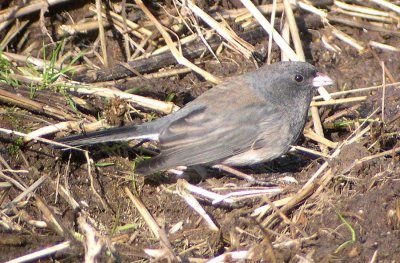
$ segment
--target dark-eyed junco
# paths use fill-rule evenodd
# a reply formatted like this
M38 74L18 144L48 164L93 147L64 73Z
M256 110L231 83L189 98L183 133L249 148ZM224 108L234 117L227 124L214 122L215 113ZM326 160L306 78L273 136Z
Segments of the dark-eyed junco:
M146 175L158 171L181 166L207 165L224 164L234 166L243 166L268 161L281 156L289 150L291 145L295 143L302 131L305 123L314 88L321 86L330 85L334 82L328 77L318 73L315 67L305 62L280 62L269 65L264 65L260 69L227 79L222 83L209 90L176 112L151 122L136 126L128 126L108 129L85 134L61 138L57 141L73 146L79 146L114 141L126 141L134 139L147 139L159 141L160 154L153 158L139 163L136 172Z

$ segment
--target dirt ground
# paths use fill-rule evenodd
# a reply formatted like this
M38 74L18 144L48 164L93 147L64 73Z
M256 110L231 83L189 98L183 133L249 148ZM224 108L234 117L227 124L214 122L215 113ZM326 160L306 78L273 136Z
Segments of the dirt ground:
M210 200L196 195L199 204L216 224L218 231L211 230L205 220L185 200L182 179L200 188L223 194L243 190L257 190L265 187L249 183L226 172L209 168L206 179L189 173L180 178L164 173L144 178L134 173L134 165L143 155L151 155L132 143L98 145L88 148L92 164L89 170L86 156L82 152L58 150L46 143L35 141L25 143L16 135L0 134L0 191L1 218L0 231L0 262L6 261L71 240L68 248L43 257L40 262L81 262L85 260L85 246L90 246L87 227L93 231L102 250L96 255L97 262L143 262L158 260L162 262L182 260L186 262L203 262L228 252L249 251L246 262L400 262L400 168L398 150L400 123L400 85L343 95L337 99L365 96L358 101L319 107L325 138L339 143L369 127L368 131L352 143L342 147L337 156L330 159L297 152L265 164L238 169L262 182L271 182L281 190L279 194L244 198L233 205L222 203L213 204ZM361 52L334 37L329 41L340 48L339 52L330 51L321 39L322 34L331 36L329 27L321 25L301 32L301 37L308 61L336 81L330 92L359 89L383 84L382 61L385 67L385 84L396 83L400 77L400 56L398 52L367 48ZM122 125L129 122L140 123L163 115L157 112L133 106L118 98L111 99L70 93L88 102L94 110L80 107L73 109L64 95L51 89L37 90L31 101L46 102L77 120L95 121L99 118L108 120L113 125ZM123 90L135 88L138 95L148 96L163 101L171 99L177 106L182 106L212 86L196 73L186 73L167 77L147 80L140 77L111 81L112 85ZM54 117L0 100L0 128L26 133L63 121ZM196 60L202 68L219 77L231 76L254 69L254 63L230 48L225 48L218 55L219 62L208 52ZM54 49L41 27L38 13L22 18L30 20L27 26L3 51L19 54L25 47L32 46L31 57L43 58L42 48L45 43ZM44 25L51 36L60 25L83 19L91 12L88 3L61 4L50 8L44 19ZM311 191L289 209L278 212L269 210L264 216L253 216L255 209L300 193L302 188L326 161L330 169L330 178L324 182L320 176ZM400 48L400 38L394 34L362 29L337 23L332 25L365 44L373 40ZM111 68L126 60L121 34L111 27L106 31L107 49ZM76 46L94 49L99 54L98 30L66 37L63 52L72 51ZM138 197L165 235L156 237L128 195L126 188ZM11 83L2 73L0 89L22 94L32 86L23 81ZM173 9L172 0L151 5L153 13L164 19ZM128 8L127 17L157 32L138 8ZM307 137L301 137L298 145L321 152L320 145ZM26 188L38 181L43 181L22 198L16 198L23 192L17 183ZM50 140L70 134L71 129L44 136ZM267 50L268 41L265 37L255 45L261 53ZM220 1L223 8L234 8L238 1ZM98 55L87 56L99 67L103 68ZM276 61L280 57L278 48L274 43L272 56ZM232 20L227 20L233 29L244 31ZM284 177L295 178L296 183L281 182ZM19 1L1 5L3 9L17 5ZM150 39L157 44L161 36L155 33ZM306 11L295 11L297 18L306 15ZM206 9L212 4L205 1L199 7ZM17 73L16 63L7 66ZM176 63L167 69L182 69ZM235 258L226 258L223 262L236 262ZM313 128L311 116L306 127ZM17 45L23 36L27 36L23 44ZM85 65L86 60L81 59L76 63ZM0 32L0 39L5 37L6 31ZM329 148L326 153L333 154L335 149ZM9 72L4 66L0 71ZM56 34L54 40L61 40Z

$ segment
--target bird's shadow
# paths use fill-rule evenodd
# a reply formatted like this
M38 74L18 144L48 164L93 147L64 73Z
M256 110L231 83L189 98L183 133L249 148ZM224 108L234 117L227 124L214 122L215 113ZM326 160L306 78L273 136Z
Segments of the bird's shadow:
M307 156L299 154L288 154L272 161L251 166L237 167L231 167L243 173L260 178L267 183L271 180L271 184L281 177L287 176L291 176L303 170L313 159ZM193 184L197 184L209 178L214 178L218 179L232 175L223 170L204 166L200 173L198 167L194 169L190 167L181 174L177 175L172 173L160 172L145 176L144 182L150 185L171 184L175 183L180 179L184 179ZM90 152L90 157L96 163L103 159L114 157L128 158L132 163L132 168L137 160L141 158L143 149L140 143L134 147L130 147L127 143L105 143L84 148ZM79 165L86 163L86 159L83 152L72 150L62 150L61 159L65 161L69 160L72 163Z

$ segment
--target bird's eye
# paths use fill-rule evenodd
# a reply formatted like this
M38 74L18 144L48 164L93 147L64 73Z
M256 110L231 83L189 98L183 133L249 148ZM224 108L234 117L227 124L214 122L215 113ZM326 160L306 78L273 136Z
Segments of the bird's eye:
M304 79L302 75L298 74L294 76L296 77L294 78L296 82L300 82L299 83L303 81L303 79Z

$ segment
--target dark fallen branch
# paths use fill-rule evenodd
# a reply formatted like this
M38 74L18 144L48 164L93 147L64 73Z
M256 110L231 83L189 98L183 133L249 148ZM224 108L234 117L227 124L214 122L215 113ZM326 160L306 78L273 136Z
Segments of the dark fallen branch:
M375 25L371 24L371 23L358 21L350 19L340 16L332 15L328 15L327 19L331 22L341 24L347 25L347 26L359 28L368 30L372 31L376 31L379 32L398 37L400 37L400 32L396 30L394 30L380 26Z
M73 79L80 82L100 82L116 80L134 76L136 74L123 65L118 64L110 68L105 68L98 70L94 70L74 76ZM163 53L146 58L135 60L128 63L129 67L142 74L153 72L170 65L176 64L177 63L171 52L168 51ZM182 45L182 52L185 57L190 60L197 58L205 52L207 52L207 48L199 38L193 42L186 45ZM260 27L246 32L238 33L239 37L253 45L257 44L268 37L266 32ZM297 21L300 31L306 32L308 28L316 28L322 26L322 23L319 17L315 15L307 15L302 17L297 18ZM218 35L214 35L208 42L212 49L215 50L222 42L222 38ZM274 24L279 25L278 21Z
M13 87L9 85L4 83L0 83L0 104L7 104L12 106L16 106L23 109L45 115L62 121L69 120L76 120L75 114L71 110L67 110L67 105L66 98L51 92L41 91L36 92L42 94L37 96L43 101L33 100L30 97L30 93L29 89L21 87L16 91ZM51 102L51 105L48 104Z

